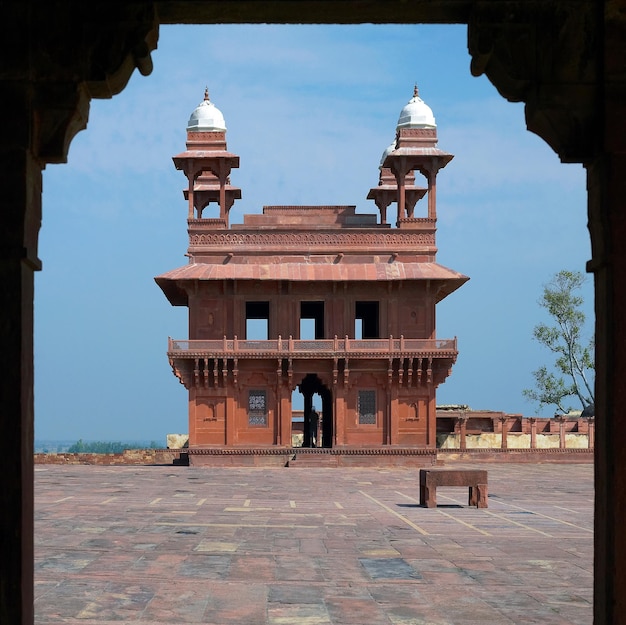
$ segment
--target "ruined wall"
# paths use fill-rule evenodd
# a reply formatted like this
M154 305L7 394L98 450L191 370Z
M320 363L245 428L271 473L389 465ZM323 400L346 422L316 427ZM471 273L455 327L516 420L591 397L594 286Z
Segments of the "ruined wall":
M139 450L126 450L122 453L101 454L93 453L38 453L34 455L34 464L60 464L115 465L173 465L179 458L181 450L152 449L143 449Z

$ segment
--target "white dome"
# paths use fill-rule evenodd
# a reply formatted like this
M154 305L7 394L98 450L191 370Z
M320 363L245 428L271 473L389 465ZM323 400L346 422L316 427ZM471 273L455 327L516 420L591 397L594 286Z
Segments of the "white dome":
M396 141L394 140L384 151L381 158L379 166L379 168L383 168L384 164L385 161L388 155L394 151L395 151L396 147Z
M219 109L209 100L208 90L207 88L203 102L200 103L192 113L189 119L187 127L187 131L226 131L225 121L223 115Z
M419 97L417 87L415 87L413 97L401 111L397 126L397 130L404 128L436 128L436 122L431 108Z

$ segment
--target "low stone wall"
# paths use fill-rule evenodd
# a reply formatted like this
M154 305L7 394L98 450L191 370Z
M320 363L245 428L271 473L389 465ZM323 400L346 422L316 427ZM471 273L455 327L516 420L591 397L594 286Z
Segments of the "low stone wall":
M103 465L170 465L179 458L181 450L156 449L143 449L139 450L126 450L122 453L99 454L95 453L38 453L34 455L34 464L59 464L70 465L74 464Z
M374 448L288 448L272 447L255 449L251 448L192 448L188 450L190 466L239 466L284 467L288 466L329 467L422 467L435 465L437 461L437 452L433 449L399 448L386 446Z
M566 449L552 448L550 449L468 449L464 450L454 449L438 450L437 459L439 464L445 465L456 462L470 463L475 462L514 463L545 464L550 463L569 464L594 464L594 449Z
M466 434L466 449L501 449L502 439L501 433L482 433L480 434ZM531 449L531 434L515 433L508 432L507 437L507 449ZM560 445L560 437L559 433L541 434L537 433L535 450L547 449L558 449ZM587 434L569 433L565 435L565 449L589 449L589 438ZM437 434L437 444L439 449L460 449L460 434L456 433Z
M279 450L233 450L229 453L214 453L197 457L193 465L216 466L286 466L290 457L312 455L336 457L336 466L389 467L415 467L435 464L442 465L453 462L557 463L594 463L594 451L586 448L550 448L536 449L510 448L506 450L486 447L462 450L455 448L445 448L420 455L415 453L402 454L401 450L344 450L303 449ZM182 465L187 463L186 450L146 449L140 450L130 450L117 454L73 453L39 453L34 455L34 464L79 465L168 465L181 464L181 453L183 454Z

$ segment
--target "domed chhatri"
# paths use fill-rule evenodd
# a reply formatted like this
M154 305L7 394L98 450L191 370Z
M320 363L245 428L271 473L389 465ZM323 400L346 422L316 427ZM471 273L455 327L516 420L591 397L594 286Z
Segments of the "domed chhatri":
M402 110L400 114L397 126L397 130L404 128L436 128L436 122L431 108L419 97L418 89L415 85L413 97Z
M396 147L396 140L394 140L384 151L380 160L379 166L379 170L383 168L383 164L385 161L388 155L394 151L395 151Z
M367 197L374 200L381 214L381 222L386 223L385 211L391 202L396 201L398 208L397 226L401 228L423 228L423 221L414 217L414 210L416 202L428 193L428 212L427 217L434 225L436 218L436 173L447 164L454 156L437 148L437 127L432 111L419 96L417 85L415 85L412 99L402 108L396 129L396 142L387 147L383 153L379 167L380 174L378 187L371 189ZM428 188L415 186L415 172L422 174L428 182Z
M200 103L192 113L187 124L187 131L194 132L206 132L217 131L221 132L226 131L226 126L223 114L209 99L208 88L205 88L204 101Z
M228 228L228 215L234 201L241 198L241 190L230 185L230 174L232 169L239 167L239 156L227 151L226 126L222 113L209 99L208 87L206 88L203 101L192 113L187 125L187 150L173 157L174 167L184 172L188 180L188 186L183 192L188 202L188 219L194 219L194 211L197 219L202 219L204 209L211 203L217 203L219 207L219 217L213 220L213 227Z

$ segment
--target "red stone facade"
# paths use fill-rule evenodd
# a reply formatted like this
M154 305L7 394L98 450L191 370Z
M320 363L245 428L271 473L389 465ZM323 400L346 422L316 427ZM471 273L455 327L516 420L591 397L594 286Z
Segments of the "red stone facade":
M383 153L378 186L370 190L379 214L359 214L354 206L264 206L261 214L245 215L243 224L229 226L229 210L242 191L230 185L230 171L240 164L237 156L227 152L225 133L212 119L199 131L197 121L209 108L208 95L191 117L187 135L187 150L173 159L187 177L189 264L155 278L172 305L189 307L189 339L169 340L168 356L175 374L189 391L189 454L193 463L195 450L217 447L291 447L292 435L292 392L298 388L304 397L304 446L359 448L387 446L434 449L436 445L435 389L446 379L457 356L457 340L436 338L435 305L469 278L436 263L436 175L453 157L437 148L437 127L398 127L395 144ZM318 441L309 434L314 393L322 399ZM432 114L416 93L401 114L415 122L415 112ZM266 327L265 336L246 336L251 319ZM386 211L391 202L398 204L395 228L387 224ZM314 336L301 336L302 319L314 329ZM218 216L211 218L206 207L212 202L219 204ZM426 187L415 187L415 171L424 175ZM417 216L416 202L425 198L423 216Z

